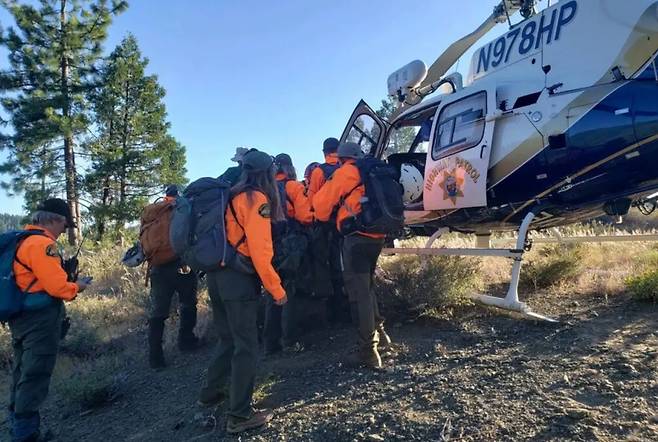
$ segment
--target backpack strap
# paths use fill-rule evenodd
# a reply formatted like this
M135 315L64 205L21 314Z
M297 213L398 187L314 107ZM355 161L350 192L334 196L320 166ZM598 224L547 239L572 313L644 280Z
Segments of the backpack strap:
M315 167L319 167L322 170L324 177L325 180L329 180L333 175L335 172L339 167L339 166L335 164L324 163L317 166Z
M235 220L239 227L243 230L243 234L241 238L238 242L234 247L237 250L241 244L242 245L246 240L246 232L244 228L238 219L237 214L233 205L232 198L229 202L229 207L232 214Z
M289 218L288 214L288 210L286 202L291 204L294 211L295 205L293 201L287 191L286 186L288 182L293 180L287 178L277 182L277 188L278 186L280 195L282 192L285 199L285 201L281 201L283 212L284 217L288 220ZM278 184L281 183L281 186Z
M294 203L292 199L290 197L286 189L285 188L286 187L288 182L293 181L292 179L288 178L287 178L282 182L284 182L284 190L286 190L285 193L286 199L294 208Z
M35 235L46 236L42 230L38 230L33 233L26 234L23 238L20 239L16 248L16 252L14 256L14 261L23 267L27 270L34 275L32 268L27 265L20 260L17 255L18 250L22 244L24 240L31 236ZM38 281L35 275L33 279L23 292L25 293L29 293L29 291Z

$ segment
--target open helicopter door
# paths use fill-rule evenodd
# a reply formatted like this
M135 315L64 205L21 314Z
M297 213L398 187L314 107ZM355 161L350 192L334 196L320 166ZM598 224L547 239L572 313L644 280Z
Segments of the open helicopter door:
M425 210L450 210L473 207L485 207L487 203L486 188L494 120L492 116L496 108L494 90L481 90L475 93L470 89L467 95L465 90L461 93L446 96L437 110L434 120L433 136L427 157L424 182L423 201Z
M339 142L353 142L359 144L362 150L365 154L376 154L384 140L386 133L387 125L365 101L361 100L353 112L341 137Z

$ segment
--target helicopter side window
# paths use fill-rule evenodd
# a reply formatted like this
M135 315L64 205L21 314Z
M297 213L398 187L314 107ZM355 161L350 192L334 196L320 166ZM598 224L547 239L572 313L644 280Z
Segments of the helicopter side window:
M432 156L434 160L478 145L481 141L484 134L486 109L486 92L481 92L446 106L441 112L439 119L436 139L432 151Z
M424 110L419 114L415 114L393 126L389 133L387 143L382 156L384 160L393 154L419 153L427 153L428 150L432 124L436 110L436 106Z
M353 142L359 144L365 154L371 153L377 145L381 134L381 128L372 117L366 114L363 114L358 117L348 133L346 140L348 142Z

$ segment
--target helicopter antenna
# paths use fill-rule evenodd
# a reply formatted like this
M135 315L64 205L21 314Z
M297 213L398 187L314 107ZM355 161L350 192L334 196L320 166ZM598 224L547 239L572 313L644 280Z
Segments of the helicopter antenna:
M510 15L508 10L507 3L506 1L501 2L503 3L504 8L507 18L507 20L510 28L511 30L512 26Z

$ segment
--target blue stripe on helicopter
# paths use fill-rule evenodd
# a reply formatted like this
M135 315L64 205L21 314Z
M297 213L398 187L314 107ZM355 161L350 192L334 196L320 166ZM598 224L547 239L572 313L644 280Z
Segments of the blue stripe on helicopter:
M548 146L524 165L494 187L489 196L489 208L510 204L518 204L529 200L568 177L632 144L658 134L658 87L652 65L649 71L640 75L638 80L632 80L604 99L575 124L567 130L562 143L558 142ZM560 204L575 204L610 194L614 195L626 191L630 196L636 190L658 181L658 141L641 146L635 153L623 155L600 166L554 192L549 198Z

